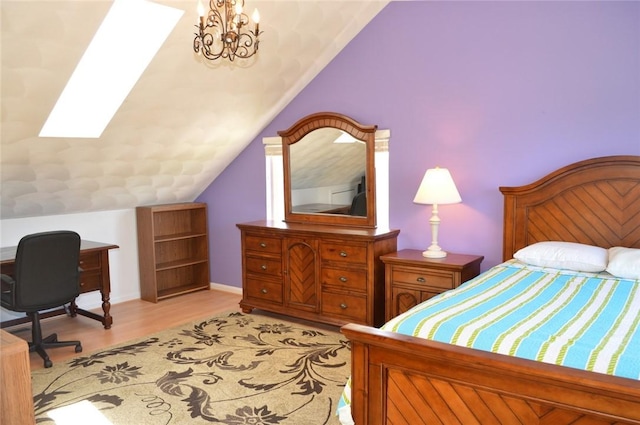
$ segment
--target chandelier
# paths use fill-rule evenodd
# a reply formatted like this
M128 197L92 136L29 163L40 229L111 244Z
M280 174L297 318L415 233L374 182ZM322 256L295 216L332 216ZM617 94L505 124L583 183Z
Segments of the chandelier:
M199 22L196 26L198 30L193 45L194 51L209 60L216 60L220 58L225 58L232 61L236 58L246 59L256 54L258 49L260 31L259 30L259 14L256 8L252 15L252 20L255 24L255 31L248 28L250 21L247 15L243 12L244 0L209 0L209 10L206 16L202 0L198 0L198 6Z

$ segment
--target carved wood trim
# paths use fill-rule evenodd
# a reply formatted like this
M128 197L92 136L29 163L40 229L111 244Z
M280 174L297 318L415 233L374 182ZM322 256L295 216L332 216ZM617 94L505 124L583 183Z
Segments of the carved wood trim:
M610 156L582 161L562 168L530 184L517 187L499 187L504 196L504 223L503 260L509 260L517 250L536 242L552 240L577 242L606 248L614 246L640 247L640 156Z
M303 117L287 130L278 131L278 135L282 137L283 147L283 165L284 171L285 221L289 223L309 223L331 225L338 225L368 228L376 228L375 143L375 134L377 129L377 125L364 125L342 114L330 112L320 112ZM314 214L294 213L291 203L291 179L290 172L291 168L289 146L301 140L304 136L312 131L327 127L337 128L360 140L364 141L366 145L366 165L365 169L366 181L367 217L363 217L335 214Z

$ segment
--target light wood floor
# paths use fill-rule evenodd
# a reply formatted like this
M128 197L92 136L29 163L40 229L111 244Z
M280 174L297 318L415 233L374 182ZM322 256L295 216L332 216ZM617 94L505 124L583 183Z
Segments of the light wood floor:
M211 290L206 290L183 295L163 300L156 304L140 300L134 300L111 305L113 324L110 330L105 330L100 322L81 316L73 318L64 316L49 318L42 321L43 336L56 332L60 340L81 340L84 352L76 354L73 347L63 347L46 350L54 364L58 362L95 351L185 323L207 318L223 312L240 311L238 304L241 298L240 294ZM31 328L29 323L4 329L7 331L26 340L31 340ZM43 360L35 353L30 353L31 370L43 369ZM93 311L100 313L101 309Z

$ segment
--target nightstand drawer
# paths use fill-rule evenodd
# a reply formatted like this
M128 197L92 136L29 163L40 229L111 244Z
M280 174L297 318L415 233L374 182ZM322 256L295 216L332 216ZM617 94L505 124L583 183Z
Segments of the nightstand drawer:
M323 286L327 285L344 289L366 292L367 276L367 270L354 270L324 267L322 270L322 282Z
M365 244L327 243L323 242L321 245L321 253L320 253L322 261L336 262L356 264L366 264L367 248Z
M401 283L415 284L444 289L454 289L454 284L453 273L441 272L427 272L423 269L399 268L394 268L392 274L392 282Z

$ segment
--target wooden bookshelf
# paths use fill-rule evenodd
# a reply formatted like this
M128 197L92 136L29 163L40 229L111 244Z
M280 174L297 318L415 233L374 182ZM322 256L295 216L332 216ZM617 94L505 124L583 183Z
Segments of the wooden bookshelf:
M162 299L194 291L210 288L207 218L207 208L205 203L180 203L136 207L141 295L141 299L155 303Z

